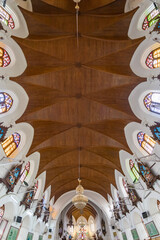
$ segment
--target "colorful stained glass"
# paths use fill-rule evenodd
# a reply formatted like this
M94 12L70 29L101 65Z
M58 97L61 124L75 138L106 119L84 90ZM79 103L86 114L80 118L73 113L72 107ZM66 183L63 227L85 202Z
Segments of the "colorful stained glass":
M136 167L135 163L131 160L129 160L129 163L130 169L134 177L134 182L138 181L139 177L140 177L139 174L138 168Z
M5 133L3 129L3 128L0 127L0 141L2 139Z
M156 92L150 92L150 93L146 95L143 101L144 101L144 104L148 111L154 112L155 113L160 114L160 93Z
M8 94L4 92L0 92L0 114L3 113L8 112L12 106L13 105L13 101L12 97Z
M160 19L160 14L159 10L154 8L145 18L142 25L142 29L145 30L146 30L150 27Z
M1 47L0 48L0 67L6 67L10 64L11 60L11 59L7 51Z
M26 167L22 170L21 174L20 181L23 183L28 175L30 170L30 162L29 162L24 166Z
M155 178L155 177L151 172L150 168L143 164L144 163L139 162L138 165L140 171L141 177L146 184L148 188L153 188L153 185L157 178Z
M4 24L8 26L12 29L16 28L15 27L15 24L13 19L11 15L1 6L0 7L0 21L4 23Z
M138 142L141 147L149 154L150 154L152 153L156 143L153 139L154 138L152 138L146 134L141 131L141 133L140 131L137 135Z
M158 68L160 67L160 48L158 48L156 49L149 53L149 54L146 59L145 64L146 62L147 67L151 69Z
M20 143L20 138L21 140L20 134L16 133L13 133L12 135L8 137L5 141L1 143L5 153L8 158L18 147Z
M153 135L156 140L160 141L160 125L158 122L156 125L150 126L150 129Z

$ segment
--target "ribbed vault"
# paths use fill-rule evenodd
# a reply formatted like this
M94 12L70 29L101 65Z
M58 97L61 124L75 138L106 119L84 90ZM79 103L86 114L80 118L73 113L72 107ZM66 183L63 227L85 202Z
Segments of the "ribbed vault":
M47 171L47 176L46 187L52 184L52 193L56 199L66 192L74 189L77 185L79 147L83 147L80 152L81 160L81 175L84 188L98 192L107 198L107 193L110 193L110 183L115 184L114 173L115 168L121 171L118 155L119 150L122 149L129 151L124 136L124 126L131 121L137 121L130 109L127 99L131 91L141 80L133 74L129 66L132 55L142 39L134 40L128 39L127 34L128 28L134 11L127 13L123 13L125 1L119 0L82 0L80 5L79 26L79 48L77 48L76 41L75 14L74 3L70 0L47 0L39 1L33 1L34 13L21 9L27 22L30 34L28 38L24 39L15 38L22 49L27 59L28 67L22 76L15 79L18 83L22 85L28 94L30 99L28 107L25 113L18 122L27 121L35 128L35 134L33 143L29 153L36 151L41 152L41 160L39 172Z
M76 209L74 205L71 206L68 211L67 214L66 214L69 219L70 219L73 215L75 219L77 222L77 220L81 215L83 216L88 220L91 215L94 219L97 215L97 212L96 211L91 204L88 203L83 210L83 213L81 214L80 210Z

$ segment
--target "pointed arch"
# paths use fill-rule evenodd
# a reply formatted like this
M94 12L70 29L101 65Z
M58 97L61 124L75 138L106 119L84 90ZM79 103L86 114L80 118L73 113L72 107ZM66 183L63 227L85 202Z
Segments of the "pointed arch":
M0 67L6 67L11 63L11 59L9 54L4 48L0 47Z
M9 136L6 140L1 143L3 149L7 157L11 156L11 155L18 147L20 143L21 137L19 133L15 132L13 134Z
M149 53L145 61L147 67L151 69L158 68L160 67L160 48L157 48L155 49Z
M143 103L144 101L144 106L145 106L147 110L153 112L157 114L160 114L160 92L151 92L147 94L144 98Z
M2 6L0 6L0 21L2 22L11 29L14 29L15 28L15 24L13 19L10 13Z
M26 164L24 169L22 170L20 179L21 183L23 183L28 175L30 171L30 162L29 160Z
M8 34L21 38L26 38L28 35L29 34L27 24L25 19L21 11L18 7L16 1L12 1L8 0L6 3L5 8L3 5L3 1L1 1L0 6L0 18L1 24L4 26L2 27L10 33Z

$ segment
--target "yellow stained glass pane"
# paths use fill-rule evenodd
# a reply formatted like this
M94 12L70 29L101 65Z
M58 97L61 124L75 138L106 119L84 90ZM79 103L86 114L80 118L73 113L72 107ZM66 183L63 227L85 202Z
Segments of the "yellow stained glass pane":
M159 58L160 56L160 48L159 48L153 51L153 57L155 58Z
M12 135L10 136L3 142L2 141L2 146L4 150L13 140L14 140Z
M153 138L149 136L146 134L144 136L144 140L150 145L154 148L154 147L156 143L153 139Z

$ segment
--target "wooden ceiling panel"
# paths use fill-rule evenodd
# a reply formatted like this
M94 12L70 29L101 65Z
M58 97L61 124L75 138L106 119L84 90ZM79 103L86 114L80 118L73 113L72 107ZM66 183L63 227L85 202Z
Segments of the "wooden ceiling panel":
M41 155L39 174L46 170L47 174L46 187L51 184L52 188L52 194L57 199L65 192L75 189L77 185L78 171L78 159L80 153L81 159L81 171L82 183L85 189L96 191L106 198L108 193L110 193L110 183L115 184L114 169L121 171L119 159L119 150L122 148L129 151L124 135L124 128L127 123L136 120L130 109L128 102L128 97L131 91L141 80L132 73L129 66L130 59L136 48L143 39L135 40L129 40L127 36L128 28L129 24L134 12L124 13L122 11L125 1L121 1L103 0L81 0L81 12L79 16L79 48L77 45L74 2L71 0L46 0L48 4L42 1L35 0L33 6L35 12L32 13L22 10L27 22L30 34L28 38L24 39L14 38L20 46L25 54L28 66L24 74L19 77L15 78L15 81L23 86L29 96L30 101L26 111L23 116L19 119L19 122L25 121L30 123L34 127L35 133L33 143L28 154L39 151Z
M83 216L88 220L90 216L94 216L92 217L95 218L97 214L96 210L93 208L93 206L88 203L87 204L83 210L83 212L81 215L81 213L77 208L76 209L74 205L71 206L68 211L67 214L68 219L70 219L73 215L76 220L82 215L82 217Z
M97 9L94 9L88 12L88 13L98 15L96 14L103 15L118 15L124 13L124 9L126 1L127 0L118 0L114 1L111 3L103 6Z

